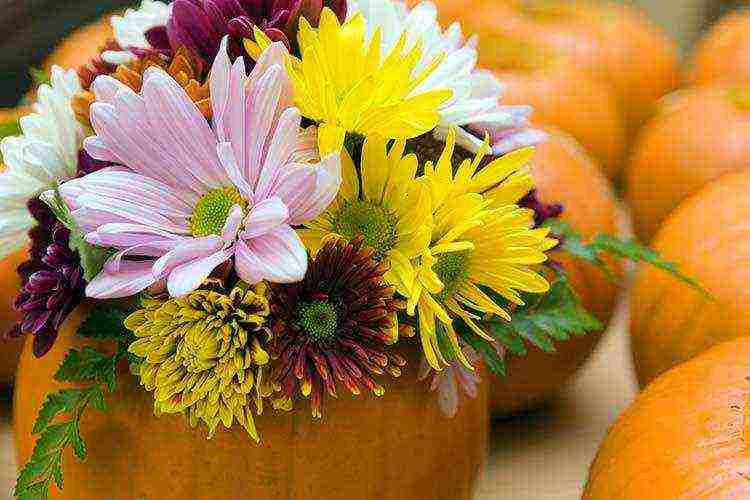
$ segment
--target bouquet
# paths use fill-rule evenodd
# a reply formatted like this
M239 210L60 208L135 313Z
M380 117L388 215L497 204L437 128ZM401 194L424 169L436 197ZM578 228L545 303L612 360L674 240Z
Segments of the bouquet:
M602 328L581 305L553 255L565 251L605 267L604 255L648 261L678 275L678 269L646 248L605 234L588 243L558 219L565 207L537 196L530 168L535 145L546 136L529 125L529 107L500 105L502 89L494 75L477 67L476 39L465 38L458 23L443 30L431 1L409 8L398 0L175 0L172 4L146 0L112 20L115 35L89 64L77 69L52 68L48 83L40 85L33 113L20 119L20 134L2 140L5 170L0 185L0 252L5 255L28 245L30 259L18 269L24 283L15 304L24 315L10 336L30 336L35 357L49 353L67 316L85 301L93 306L77 334L112 341L112 353L89 348L69 352L56 375L57 380L83 382L90 385L49 395L37 420L38 445L15 487L18 498L45 498L51 483L62 486L62 452L69 444L81 458L86 454L78 422L88 406L103 410L105 397L114 390L122 362L153 396L155 415L182 413L189 425L205 427L209 439L223 428L243 427L252 444L264 436L253 417L262 411L312 413L312 418L325 420L326 400L342 392L384 394L384 379L393 384L404 370L419 370L426 390L435 390L447 419L457 411L458 391L475 394L480 363L502 374L504 353L527 341L540 345ZM420 367L409 366L397 347L405 342L418 345L423 358Z

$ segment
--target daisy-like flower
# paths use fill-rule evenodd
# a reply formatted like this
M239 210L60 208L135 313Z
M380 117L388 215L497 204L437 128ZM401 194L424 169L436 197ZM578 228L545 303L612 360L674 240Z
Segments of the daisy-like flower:
M375 258L386 263L390 269L385 273L385 279L403 295L408 296L415 278L415 271L411 261L427 250L430 240L432 213L428 187L415 180L418 164L414 154L404 155L405 142L399 140L388 149L388 140L373 134L363 143L360 169L362 182L360 187L358 172L347 153L343 155L343 182L337 198L325 213L307 225L308 229L300 230L308 248L314 254L330 239L344 239L350 241L361 236L366 244L375 250Z
M129 347L129 352L140 358L137 371L143 387L154 392L156 413L185 413L192 427L203 421L209 428L209 438L213 436L220 423L229 429L236 420L257 442L259 438L254 422L253 407L262 412L262 399L271 393L270 386L264 383L263 371L270 359L265 347L271 334L266 325L270 310L264 284L253 287L241 284L228 291L217 285L209 289L200 289L178 299L144 298L140 309L126 319L125 326L134 333L136 339Z
M76 175L79 151L85 134L84 127L77 121L71 105L71 99L81 87L75 70L64 71L58 67L53 67L51 73L51 83L39 86L38 101L33 107L34 113L20 119L22 135L4 138L0 146L6 169L0 173L0 259L24 247L29 241L27 233L36 222L27 208L27 203L43 192Z
M197 53L207 61L212 61L217 54L222 38L228 34L230 38L228 47L232 58L245 54L242 42L243 38L252 38L254 29L260 29L270 40L282 42L289 48L294 49L292 42L296 36L299 17L304 17L316 26L323 7L330 7L342 21L346 15L346 0L175 0L172 4L172 14L165 26L157 27L148 31L145 36L154 48L165 53L171 53L183 45Z
M274 287L271 303L274 339L271 348L272 356L278 359L271 376L281 401L290 402L298 390L306 397L310 398L313 417L321 418L324 394L337 397L336 384L343 384L352 394L359 395L362 389L370 390L378 396L384 395L384 389L375 378L388 372L395 377L400 376L405 360L389 348L397 337L396 311L404 306L394 296L395 290L384 282L383 278L387 265L373 258L376 251L363 245L363 239L359 237L350 243L340 240L331 241L320 250L302 282L290 285L278 285Z
M534 187L527 165L534 151L530 148L506 155L479 170L479 166L489 147L485 144L473 161L465 160L454 175L452 161L455 145L455 132L449 132L445 149L437 164L428 163L425 167L425 180L430 186L434 212L430 249L422 255L413 289L409 296L409 313L419 312L419 330L426 359L437 370L448 363L441 347L445 341L450 351L467 367L471 366L460 347L458 337L453 325L454 319L461 319L476 335L490 342L494 341L476 324L485 314L494 314L510 320L508 312L481 288L491 289L496 295L513 304L524 304L519 292L544 293L549 289L549 283L532 267L547 260L545 252L557 244L556 240L548 238L549 229L534 229L534 211L516 206L517 202Z
M476 370L477 365L482 358L469 346L463 346L464 354L473 368L469 369L457 361L453 361L441 371L436 371L423 357L420 363L419 374L419 380L428 380L430 384L430 391L437 392L438 396L438 405L445 416L452 418L457 414L460 400L459 390L468 397L475 399L477 395L477 387L481 380Z
M339 155L331 155L316 163L309 161L316 155L309 131L300 130L300 112L292 106L292 86L282 66L286 52L281 43L270 48L248 76L241 58L231 64L224 46L213 65L210 84L213 129L184 89L162 69L154 66L145 72L140 95L113 77L99 76L92 87L98 100L91 107L91 122L97 135L86 140L86 150L95 158L121 164L64 184L59 190L90 243L119 250L106 264L103 272L87 286L87 295L96 298L128 297L164 279L171 296L181 296L197 288L216 267L233 258L237 274L247 283L300 281L307 268L307 251L292 226L302 225L320 215L334 199L342 179Z
M381 51L380 30L367 42L367 23L361 13L355 14L342 25L331 10L323 9L319 29L314 29L304 18L300 20L299 44L302 55L301 60L293 58L289 65L295 88L295 101L304 116L321 124L319 132L319 148L322 153L341 149L347 133L365 136L376 134L391 139L407 139L419 136L433 129L440 121L439 108L452 97L450 88L431 88L421 91L420 86L432 76L442 59L438 56L423 68L418 67L423 58L422 44L417 43L407 50L407 36L403 35L388 53ZM251 55L256 54L268 44L269 40L256 31L256 42L245 42Z
M156 48L148 41L147 33L154 28L166 25L170 17L172 10L171 4L156 0L143 0L139 8L135 9L127 9L123 15L116 15L111 18L115 43L123 50L107 50L103 52L102 59L108 63L118 65L132 62L136 57L134 52L151 50Z
M477 69L477 38L465 39L459 23L453 23L445 32L439 25L437 7L430 1L422 2L410 10L401 0L349 0L348 15L352 16L361 13L367 20L367 40L374 40L379 37L382 54L389 54L406 37L406 51L417 45L422 47L422 54L414 70L419 73L429 67L437 56L445 55L434 72L414 89L413 94L447 88L453 91L453 97L439 107L440 121L435 131L436 137L444 140L452 126L457 128L457 143L474 154L482 145L482 135L486 132L490 134L492 141L492 154L498 155L543 141L547 134L529 127L530 106L503 106L498 103L502 93L502 86L491 72Z

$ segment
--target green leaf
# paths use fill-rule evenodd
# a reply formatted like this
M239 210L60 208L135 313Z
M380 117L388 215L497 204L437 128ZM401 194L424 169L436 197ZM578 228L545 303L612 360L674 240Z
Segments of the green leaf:
M66 389L53 394L48 395L39 413L32 432L38 434L48 427L51 422L61 413L72 412L79 405L84 394L80 389Z
M647 263L670 274L710 298L710 295L697 280L682 273L677 263L665 260L657 251L640 244L636 239L625 240L606 234L598 235L589 242L585 243L582 236L575 231L570 225L563 221L551 219L545 223L545 227L549 227L553 233L563 238L562 249L575 257L592 263L600 267L612 277L612 272L602 256L609 255L619 259L629 260L636 263Z
M46 203L61 223L70 230L69 247L74 251L78 253L86 281L91 281L101 272L106 261L113 252L109 249L92 245L87 242L71 214L69 209L63 200L58 189L52 189L41 194L40 199Z
M72 349L68 352L61 365L54 376L55 380L73 382L104 382L109 377L109 373L112 369L112 357L102 353L90 347L85 347L81 349Z
M100 305L91 311L78 329L77 334L86 338L99 339L111 339L120 340L124 339L128 336L129 332L124 326L124 322L128 315L128 313L114 306Z
M528 353L525 341L546 352L555 352L555 341L567 341L574 335L578 336L603 329L603 325L583 307L578 297L564 274L560 273L553 282L549 292L543 295L525 297L526 305L516 308L512 313L512 322L499 318L493 318L485 323L491 335L512 354L518 356L524 356ZM492 345L478 338L465 326L459 324L456 329L463 340L476 349L483 357L489 369L500 376L505 374L504 360Z

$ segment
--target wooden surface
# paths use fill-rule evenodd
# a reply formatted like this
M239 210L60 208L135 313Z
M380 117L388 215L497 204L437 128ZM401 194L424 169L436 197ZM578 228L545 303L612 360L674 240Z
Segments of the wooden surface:
M586 478L588 466L609 426L632 399L636 391L627 344L624 310L622 306L615 324L601 344L598 350L580 374L553 404L537 412L510 420L494 422L491 449L492 454L487 472L480 485L477 500L511 499L516 500L579 500ZM11 498L4 493L10 491L15 478L15 469L10 430L10 410L4 398L0 403L0 498Z

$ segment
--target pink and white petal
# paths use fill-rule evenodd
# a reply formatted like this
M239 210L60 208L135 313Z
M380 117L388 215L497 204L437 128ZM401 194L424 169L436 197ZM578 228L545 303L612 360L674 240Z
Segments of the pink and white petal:
M286 224L289 217L289 212L286 206L280 198L276 197L272 197L262 201L255 205L245 219L245 229L241 234L241 239L246 240L254 238L262 235L277 228L282 225Z
M101 75L96 78L91 86L91 88L96 98L96 102L102 102L111 104L115 104L116 97L119 92L126 92L135 93L132 89L120 81L109 75Z
M317 126L312 125L305 129L300 130L297 141L296 148L290 159L290 163L316 163L320 161L318 146Z
M290 163L293 154L297 148L301 118L298 108L286 108L281 115L270 140L255 191L259 199L265 198L271 190L280 170Z
M142 262L127 262L122 265L119 272L115 274L111 274L104 271L91 281L86 288L86 296L95 299L109 299L130 297L153 285L155 281L151 269L153 261L144 261Z
M256 186L262 170L267 145L280 111L280 102L282 90L281 77L283 70L278 66L272 66L247 90L248 94L245 103L245 130L252 131L245 139L246 147L245 153L244 170L245 177L251 186Z
M132 245L123 249L108 259L104 266L104 270L112 275L120 272L123 264L127 262L122 260L129 256L142 257L160 257L170 250L175 246L176 242L171 240L164 240L160 241L148 241Z
M242 207L236 203L230 210L229 214L222 230L221 239L225 242L234 242L237 238L238 233L242 225L244 213Z
M263 52L249 76L249 80L252 85L258 85L257 80L268 71L271 67L285 68L289 53L285 45L281 42L274 42ZM281 92L278 104L281 110L293 106L294 101L294 87L287 71L282 71L279 75L278 80L281 85Z
M188 234L189 230L185 220L177 220L167 217L156 212L135 202L124 201L110 198L88 192L76 198L76 203L82 208L86 208L97 211L107 212L113 215L113 222L120 222L140 224L152 227L176 234ZM80 209L75 212L80 213Z
M179 84L160 68L152 67L145 71L142 95L147 104L145 111L150 125L150 134L153 141L169 151L179 162L180 167L190 174L184 181L188 188L197 182L197 190L203 192L226 185L229 180L219 162L216 152L217 138L196 105Z
M231 63L227 52L228 36L225 36L221 42L219 50L215 58L211 69L210 78L210 90L213 122L215 130L220 141L225 141L224 130L224 114L227 106L229 94Z
M308 261L307 253L301 240L295 231L289 226L281 226L273 231L251 240L238 242L235 257L235 267L240 278L251 284L264 280L274 283L294 283L302 280L306 274Z
M190 239L179 244L170 251L164 254L154 263L152 271L156 279L162 279L176 268L192 261L210 256L222 249L223 243L220 237L213 235L207 237Z
M539 144L547 140L548 134L542 130L530 128L514 131L496 139L493 144L492 149L493 154L498 155L503 155L522 148Z
M244 199L251 203L255 200L255 192L253 188L245 179L244 174L237 161L235 153L231 144L227 142L222 142L217 145L217 154L231 182L238 190Z
M119 162L120 160L118 155L108 147L107 142L102 137L96 136L90 136L83 140L83 147L90 156L98 160L110 162Z
M341 172L341 160L338 154L328 156L316 165L297 165L289 166L282 172L282 176L273 194L280 197L285 203L289 210L289 225L299 225L305 223L315 218L326 210L335 198L341 186L342 181Z
M170 272L167 282L167 287L169 292L172 297L180 297L197 289L206 279L216 267L225 262L232 256L233 249L222 250L206 257L189 262L178 267Z
M443 372L436 375L439 379L438 388L438 404L444 415L450 418L454 417L458 411L459 399L458 389L452 367L446 367Z

